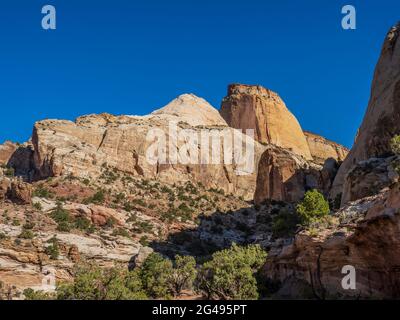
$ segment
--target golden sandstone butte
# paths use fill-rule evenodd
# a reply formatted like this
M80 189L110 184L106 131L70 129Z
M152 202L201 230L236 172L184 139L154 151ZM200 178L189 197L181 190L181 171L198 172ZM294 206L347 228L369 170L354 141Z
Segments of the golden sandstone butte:
M313 159L306 139L302 129L296 117L290 112L281 98L274 92L261 86L254 86L238 84L233 84L228 87L228 96L223 100L220 112L223 117L230 127L241 129L254 129L254 136L256 140L263 144L271 144L291 151L296 154L300 155L309 160Z

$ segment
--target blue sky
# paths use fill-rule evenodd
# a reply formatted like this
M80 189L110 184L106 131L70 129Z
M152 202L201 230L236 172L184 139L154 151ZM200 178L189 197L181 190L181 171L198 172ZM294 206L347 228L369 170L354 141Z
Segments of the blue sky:
M366 1L262 0L148 0L144 1L126 0L101 1L67 0L21 0L17 1L2 1L0 5L0 142L9 139L22 142L28 139L35 121L47 118L73 119L82 114L106 112L117 114L145 114L166 104L178 95L184 93L193 93L204 98L218 109L229 83L259 84L278 92L301 123L302 127L348 146L352 145L355 134L364 114L369 98L371 80L385 34L390 26L400 19L400 2L392 0ZM41 28L41 7L46 4L53 4L57 10L57 31L46 31ZM346 31L341 28L341 7L346 4L353 4L357 10L357 30Z

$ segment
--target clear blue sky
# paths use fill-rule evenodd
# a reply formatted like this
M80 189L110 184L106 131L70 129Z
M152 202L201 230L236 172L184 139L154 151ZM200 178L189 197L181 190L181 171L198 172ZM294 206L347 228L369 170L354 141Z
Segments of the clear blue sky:
M9 139L22 142L29 139L34 121L46 118L74 119L81 114L107 112L117 114L145 114L164 105L178 95L184 93L193 93L204 98L218 109L229 83L261 84L279 93L305 129L320 134L350 147L367 105L373 72L385 34L390 26L400 19L400 0L329 1L295 0L148 0L144 1L126 0L101 1L69 0L21 0L17 1L0 1L0 95L1 121L0 142ZM357 31L344 31L341 27L341 6L352 3L357 9ZM41 7L46 4L53 4L57 10L57 31L45 31L41 29Z

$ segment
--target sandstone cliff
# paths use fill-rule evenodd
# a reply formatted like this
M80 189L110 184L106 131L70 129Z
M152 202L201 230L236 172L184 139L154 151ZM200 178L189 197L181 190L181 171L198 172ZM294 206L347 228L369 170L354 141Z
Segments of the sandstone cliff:
M259 164L256 190L254 199L255 203L259 204L266 200L271 200L293 202L297 202L301 200L307 190L316 189L328 196L331 185L337 171L338 164L333 158L326 160L323 166L306 160L302 157L281 148L270 146L262 155Z
M386 157L391 154L389 143L391 138L395 135L400 133L400 41L398 41L400 30L400 25L396 25L390 31L386 37L373 79L370 99L366 114L360 127L353 147L342 165L334 182L333 189L331 194L332 198L343 192L346 177L352 167L360 161L372 158ZM343 203L349 200L351 200L345 196L342 202Z
M45 120L36 123L33 132L34 160L37 177L42 178L71 174L78 177L95 177L100 175L103 166L107 165L121 172L145 178L155 178L168 183L189 180L200 182L210 188L223 189L226 193L230 193L250 199L254 196L256 178L257 164L264 147L260 144L237 130L227 127L224 121L216 110L203 100L192 95L183 95L164 108L154 112L147 116L114 116L107 114L80 117L75 122L60 120ZM225 133L232 139L241 138L246 149L239 158L229 159L233 153L231 144L221 139ZM212 143L201 145L199 142L203 134L218 134L217 143L221 151L216 153L219 158L216 162L210 158L217 150ZM178 131L189 130L191 137L183 136L171 130L171 124L175 123ZM188 139L195 137L196 150L186 150ZM161 151L170 156L174 149L176 153L176 163L162 157ZM149 149L154 151L150 163L148 155ZM202 163L204 155L209 158L209 162ZM149 137L149 133L153 131L154 135ZM228 155L228 159L223 156Z
M328 158L332 158L340 162L344 161L348 154L349 150L343 146L337 143L328 140L323 137L310 132L305 131L304 133L314 162L321 164L323 164Z
M14 153L17 149L17 145L9 141L4 142L6 143L0 145L0 165L7 165L10 159Z
M306 159L311 160L312 158L311 152L299 123L295 117L287 108L285 104L277 94L260 86L253 86L237 84L229 85L228 94L223 100L220 112L222 116L231 127L241 129L253 129L257 141L266 144L272 144L290 150L294 153L302 156Z
M399 234L400 218L400 192L398 164L400 163L399 157L392 154L389 143L393 136L400 133L400 45L398 40L400 24L391 29L385 40L380 58L375 72L368 109L358 133L354 146L340 168L331 191L331 198L342 195L342 208L324 221L298 232L291 244L276 242L271 251L265 269L265 273L269 279L281 283L281 288L276 296L304 298L301 293L308 292L310 298L341 298L345 297L360 298L400 298L400 284L398 275L400 240ZM347 290L342 287L343 274L341 269L345 266L355 267L356 277L356 289Z

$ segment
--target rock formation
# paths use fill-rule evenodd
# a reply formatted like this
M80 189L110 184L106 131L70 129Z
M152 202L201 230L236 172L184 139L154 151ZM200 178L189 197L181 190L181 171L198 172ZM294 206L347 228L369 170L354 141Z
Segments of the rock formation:
M171 183L184 180L195 180L210 188L217 188L249 199L253 197L255 187L257 164L264 147L249 137L227 126L216 110L203 100L192 95L183 95L164 108L144 117L134 116L114 116L107 114L80 117L75 122L59 120L46 120L35 123L32 140L35 152L34 159L37 176L41 178L71 174L78 177L95 177L100 175L102 166L107 165L114 168L120 172L145 178L155 178ZM247 148L240 157L232 158L232 144L221 139L226 133L230 139L241 139ZM214 164L212 156L217 149L208 136L208 144L199 144L203 136L217 134L217 144L221 150L218 154L219 158ZM164 160L160 150L167 155L171 155L174 149L178 160L175 164L170 158ZM186 150L189 140L195 137L195 150ZM148 155L149 149L154 151L150 163ZM181 134L185 130L189 130L190 138ZM176 125L178 133L171 131L171 125ZM209 157L209 162L202 162L204 154ZM153 131L153 136L148 135Z
M316 189L327 195L329 192L332 182L337 170L337 164L336 160L332 159L327 160L323 167L310 161L307 161L302 157L281 148L271 146L262 154L259 164L256 190L254 199L255 203L259 204L266 200L271 200L292 202L296 202L301 200L307 190Z
M150 117L153 115L160 115L164 118L170 117L171 120L179 119L179 121L185 122L192 126L227 126L227 124L216 109L210 105L207 101L192 94L183 94L169 103L169 104L162 108L151 113Z
M323 137L310 132L305 131L304 133L308 144L310 149L311 154L313 158L313 161L322 165L323 165L327 158L332 158L336 160L336 161L341 162L345 159L349 151L348 149L341 145L332 141L327 140Z
M303 286L301 292L307 291L311 294L310 298L337 298L348 297L365 299L400 298L399 260L400 240L400 210L399 157L393 155L390 149L390 141L393 136L400 133L400 44L398 40L400 25L396 25L387 35L375 73L368 109L358 133L354 146L340 167L330 197L342 196L342 208L331 217L328 223L323 223L298 233L291 244L276 243L269 255L265 269L265 273L270 280L280 282L283 290L278 292L277 296L299 297L299 286ZM351 266L355 268L356 276L356 288L352 290L345 290L342 285L342 271L344 266ZM291 291L288 284L295 284L294 288L297 292Z
M331 194L332 198L343 192L343 188L348 189L348 187L344 186L347 175L353 166L359 162L371 158L380 158L390 156L391 152L389 143L392 137L400 133L400 41L398 41L400 30L400 25L398 24L390 30L384 42L380 58L376 68L372 85L370 101L364 119L356 137L354 145L349 154L341 166L337 176L335 180ZM343 199L347 201L348 197Z
M9 141L6 141L4 144L0 145L0 165L7 165L10 159L14 153L17 149L17 145Z
M277 148L267 148L259 163L259 171L255 196L255 202L260 203L266 199L294 202L300 200L308 189L316 188L328 195L337 167L335 163L328 173L327 167L322 171L325 162L329 159L340 162L346 157L348 150L342 146L317 135L307 132L303 132L296 118L290 112L277 94L260 86L252 86L235 84L228 87L228 96L223 100L220 112L230 127L238 128L243 130L254 129L256 140L268 146L276 146Z
M264 144L272 144L290 150L294 153L302 156L306 159L311 160L312 158L311 152L299 123L295 117L288 109L280 97L275 93L260 86L253 86L238 84L229 85L228 94L223 100L220 112L223 117L230 127L241 129L253 129L256 140Z
M301 291L295 286L289 292L285 292L286 297L301 297L301 293L307 290L312 294L306 298L332 299L347 297L366 299L400 298L400 279L398 275L400 262L398 253L400 249L400 235L399 231L400 219L400 185L372 197L368 197L351 203L335 214L334 219L334 225L328 228L318 230L318 236L304 230L296 236L293 244L277 246L271 250L264 271L269 280L281 282L285 288L284 282L293 282L294 278L305 284ZM342 286L342 268L349 265L354 266L356 273L356 290L345 290Z

